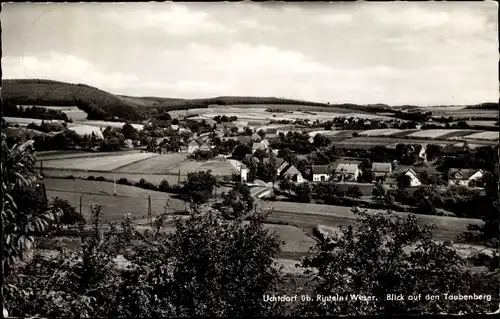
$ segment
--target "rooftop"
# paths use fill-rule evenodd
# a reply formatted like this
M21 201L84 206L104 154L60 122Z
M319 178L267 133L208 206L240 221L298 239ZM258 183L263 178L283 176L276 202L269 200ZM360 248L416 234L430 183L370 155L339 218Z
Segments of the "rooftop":
M331 174L333 170L331 166L329 165L313 165L311 168L312 173L315 174Z
M341 172L352 174L353 174L359 169L357 164L342 163L337 166L335 171L338 173Z
M372 172L378 172L391 173L392 169L391 163L373 162L372 165Z

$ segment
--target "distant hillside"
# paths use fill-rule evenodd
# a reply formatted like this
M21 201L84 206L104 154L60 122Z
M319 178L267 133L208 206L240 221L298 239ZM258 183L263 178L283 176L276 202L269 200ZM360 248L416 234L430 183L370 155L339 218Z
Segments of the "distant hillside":
M340 108L373 113L387 111L391 109L389 106L379 104L375 105L340 104L334 104L322 103L298 100L272 97L256 97L234 96L223 96L219 97L202 99L186 99L161 102L154 106L158 112L162 112L176 110L180 110L196 108L206 108L210 105L243 105L248 104L254 105L258 104L269 105L294 105L315 106L331 108Z
M2 99L6 99L18 105L70 106L75 105L90 114L93 119L104 119L107 117L117 117L134 121L142 119L144 116L143 112L140 108L145 106L137 101L129 100L84 84L72 84L63 82L48 80L30 79L22 80L2 80Z
M498 110L499 108L499 103L487 102L489 103L483 103L476 105L467 106L465 109L487 109Z

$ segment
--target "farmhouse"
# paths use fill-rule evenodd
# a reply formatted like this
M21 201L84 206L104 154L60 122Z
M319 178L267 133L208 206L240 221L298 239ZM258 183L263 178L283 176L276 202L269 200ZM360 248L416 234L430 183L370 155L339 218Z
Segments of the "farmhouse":
M179 125L177 125L171 124L171 129L175 131L179 131Z
M267 139L263 139L260 143L265 144L267 148L268 146L269 148L269 144L270 145L268 140Z
M484 174L483 170L464 169L456 168L451 168L448 172L448 181L449 185L459 185L471 187L482 187L483 181L482 181Z
M392 168L391 163L372 162L372 171L373 179L380 178L385 178L389 177L392 172Z
M128 148L132 148L134 147L133 144L132 140L130 139L126 139L124 142L125 146Z
M311 168L312 175L313 179L313 182L322 182L327 181L331 178L333 170L329 165L313 165Z
M360 170L357 164L347 163L343 163L341 164L340 164L336 167L334 177L336 181L343 182L348 181L352 182L356 181L359 175Z
M251 140L255 142L260 142L261 140L260 134L259 136L257 133L253 133L251 137Z
M419 186L422 184L419 179L416 173L413 169L410 168L404 172L404 176L405 175L410 177L410 187L414 187Z
M292 164L290 164L285 162L281 165L285 165L285 167L284 168L280 170L279 175L284 177L286 176L295 183L299 184L304 182L304 179L300 171Z
M188 144L188 153L191 154L195 152L199 149L200 145L194 140L192 141Z
M254 154L246 154L245 157L246 162L251 163L260 163L260 160L257 158L252 155Z
M260 142L261 143L253 143L252 146L252 153L253 153L259 149L266 150L268 147L269 146L264 143Z
M278 133L277 129L275 128L268 128L265 130L266 136L271 135L277 135Z
M201 151L208 152L206 151L211 151L212 149L208 144L204 143L200 146L199 145L199 150Z
M248 136L244 136L240 135L242 136L238 136L237 135L236 140L240 142L240 143L247 144L251 142L251 138Z
M242 183L246 183L248 178L248 171L249 171L246 165L242 164L240 170L240 175L241 181Z

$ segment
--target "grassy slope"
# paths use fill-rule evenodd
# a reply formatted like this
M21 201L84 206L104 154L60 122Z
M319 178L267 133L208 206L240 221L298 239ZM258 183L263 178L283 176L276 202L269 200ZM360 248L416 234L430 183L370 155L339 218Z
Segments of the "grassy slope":
M2 80L2 99L9 99L16 104L23 105L71 106L75 104L75 98L86 102L95 101L99 107L111 115L133 120L138 118L143 112L140 108L151 102L147 100L143 101L140 99L125 99L93 87L81 84L73 84L55 81L45 80Z

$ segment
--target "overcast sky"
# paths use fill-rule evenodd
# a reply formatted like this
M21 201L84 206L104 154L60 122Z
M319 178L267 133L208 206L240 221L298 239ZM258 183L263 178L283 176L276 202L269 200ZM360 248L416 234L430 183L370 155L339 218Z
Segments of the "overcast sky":
M4 78L42 78L91 85L113 93L140 96L195 98L227 95L273 96L339 103L434 104L469 104L498 100L498 27L497 6L496 2L404 2L356 3L130 3L124 4L82 3L50 4L18 3L2 5L2 66Z

